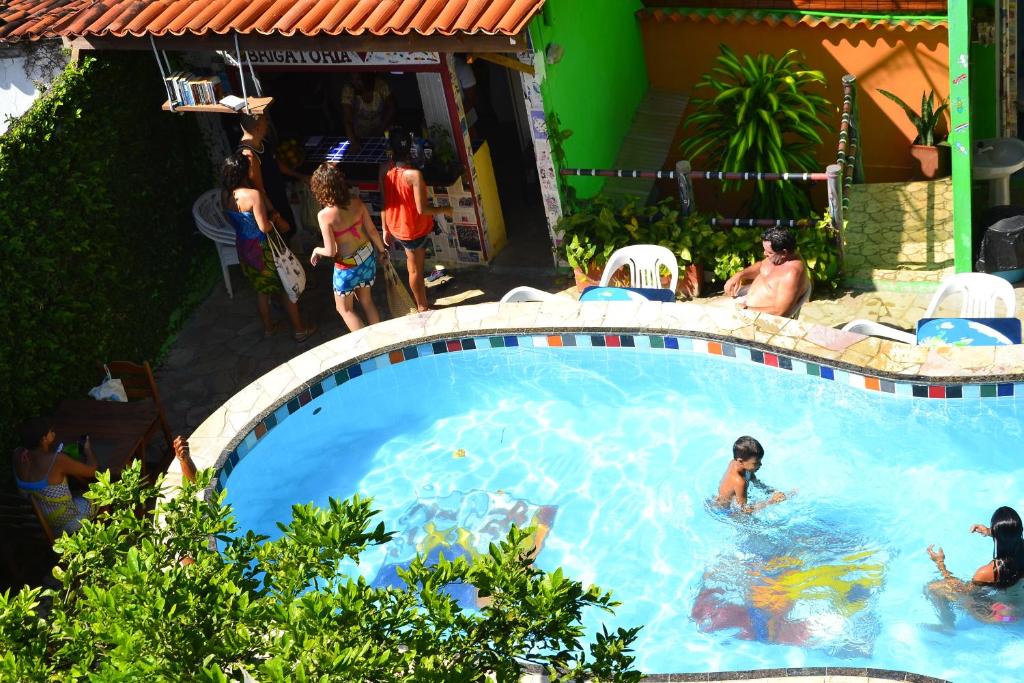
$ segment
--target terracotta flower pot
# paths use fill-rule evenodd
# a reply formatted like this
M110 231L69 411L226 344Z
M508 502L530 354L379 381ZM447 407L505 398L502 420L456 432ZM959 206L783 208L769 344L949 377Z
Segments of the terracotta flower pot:
M703 266L698 264L687 264L680 272L676 287L676 297L682 296L690 299L699 297L703 289L704 271ZM662 286L665 288L669 287L670 276L665 275L661 277Z
M911 145L911 156L915 162L914 170L916 179L932 179L945 177L951 174L951 148L947 145L934 146L918 145Z
M586 273L575 267L573 269L577 291L581 293L588 287L598 285L602 275L603 269L595 264L591 263Z

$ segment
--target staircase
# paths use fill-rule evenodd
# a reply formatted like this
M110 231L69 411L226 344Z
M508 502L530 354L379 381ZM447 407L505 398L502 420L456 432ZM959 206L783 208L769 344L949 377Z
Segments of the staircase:
M650 88L639 106L631 126L615 160L614 169L658 170L662 168L681 122L689 97L679 92ZM608 178L602 193L616 201L631 199L646 204L656 181L645 179Z
M931 289L946 276L954 272L952 193L952 183L950 177L933 181L863 184L851 186L846 221L844 263L844 285L855 289L897 291L909 291Z

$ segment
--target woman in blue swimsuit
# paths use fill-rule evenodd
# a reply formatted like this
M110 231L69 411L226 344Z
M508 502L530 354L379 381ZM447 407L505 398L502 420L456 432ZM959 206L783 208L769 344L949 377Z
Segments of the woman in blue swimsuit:
M333 287L337 311L351 332L364 327L364 323L355 310L355 300L359 301L368 324L374 324L380 321L379 313L372 299L371 290L376 274L376 255L383 259L387 259L387 251L364 203L358 198L351 195L343 173L333 165L326 163L320 165L313 174L311 182L312 192L323 208L317 215L325 246L313 249L311 264L315 267L321 257L334 259Z
M36 502L40 512L55 536L76 532L84 519L92 516L93 510L90 502L84 498L72 494L68 482L68 475L84 480L93 479L97 469L97 463L88 437L83 437L81 450L84 463L74 459L59 450L55 433L49 422L39 419L27 421L21 428L23 446L15 456L15 481L18 488Z

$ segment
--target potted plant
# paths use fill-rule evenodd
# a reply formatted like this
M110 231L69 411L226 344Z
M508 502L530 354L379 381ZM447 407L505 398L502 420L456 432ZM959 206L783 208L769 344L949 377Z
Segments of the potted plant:
M935 95L934 90L926 95L922 93L921 113L916 112L899 97L888 91L879 89L880 93L900 106L904 111L917 130L917 135L911 147L911 156L915 160L917 177L923 179L931 179L949 176L951 163L949 145L936 145L936 129L945 111L948 107L948 102L940 100L937 109L933 101Z
M668 248L676 255L680 270L675 294L694 299L701 294L704 274L703 263L704 247L711 230L707 217L695 214L683 219L674 205L674 200L666 199L647 209L640 232L637 236L636 243L656 244ZM668 287L670 276L666 268L662 273L662 287Z
M753 171L777 172L818 170L815 149L824 142L819 130L826 128L825 119L834 106L821 94L827 81L821 71L809 69L801 60L797 50L789 50L779 57L765 53L741 56L722 44L715 65L695 86L695 96L690 100L686 122L690 133L680 144L681 152L690 160L705 158L712 167L734 172ZM757 181L751 211L755 216L789 217L806 215L812 207L807 189L790 181L773 182ZM740 181L726 181L721 187L727 191L740 188Z
M587 286L597 284L607 261L615 250L633 242L639 224L637 218L638 209L631 201L618 208L610 200L599 195L592 199L578 202L575 212L562 217L556 225L556 231L561 233L566 260L573 269L578 290L582 291Z

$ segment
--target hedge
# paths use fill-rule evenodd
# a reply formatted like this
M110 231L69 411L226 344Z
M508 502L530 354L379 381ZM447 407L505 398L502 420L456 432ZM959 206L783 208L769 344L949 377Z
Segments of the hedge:
M0 445L1 481L8 478L7 456L15 442L17 423L29 416L47 413L63 398L80 397L99 380L97 363L108 359L153 360L189 305L195 304L197 288L207 290L216 276L213 249L196 231L190 215L193 200L212 185L211 172L194 118L161 112L163 90L159 72L149 53L103 53L69 66L42 98L0 138L0 368Z

